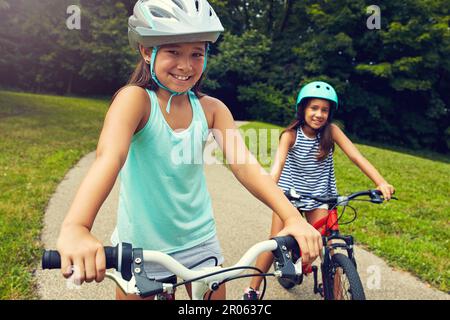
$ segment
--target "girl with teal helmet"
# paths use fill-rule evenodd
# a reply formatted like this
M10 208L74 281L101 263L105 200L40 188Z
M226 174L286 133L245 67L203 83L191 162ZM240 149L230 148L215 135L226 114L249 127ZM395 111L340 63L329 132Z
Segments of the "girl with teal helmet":
M211 130L234 175L249 191L278 214L285 226L284 235L290 234L296 238L303 253L313 259L319 255L322 244L320 234L301 217L282 192L251 155L236 127L231 112L221 100L199 93L198 86L205 68L208 44L216 41L223 28L217 16L207 0L139 0L129 21L129 40L133 49L139 49L142 58L128 84L115 94L107 114L97 147L97 157L80 188L63 223L57 245L61 258L62 273L66 277L70 276L70 266L75 264L79 281L103 281L105 274L105 258L103 246L90 232L98 211L120 173L120 191L116 229L111 237L112 243L127 242L144 249L161 251L168 254L187 267L203 261L197 268L214 266L214 257L219 265L223 262L210 196L206 186L203 159L207 139ZM172 276L169 271L154 265L143 264L147 277L158 280ZM212 299L225 299L225 283L212 293ZM117 299L132 299L117 289Z
M338 97L334 88L328 83L321 81L315 81L309 83L302 87L298 94L295 108L298 122L301 126L306 127L305 130L309 128L317 129L317 133L321 135L318 160L323 160L331 148L335 148L331 138L331 121L338 108ZM312 99L319 104L329 105L323 109L324 113L323 116L318 114L312 114L308 111L320 109L318 106L307 108L308 104ZM319 128L314 124L318 122ZM314 115L314 119L309 119Z
M336 91L330 84L320 81L314 81L303 86L298 94L295 107L296 113L296 119L282 132L271 174L273 178L284 192L292 189L301 194L311 194L315 196L337 195L333 156L335 142L339 146L352 162L356 164L367 177L373 181L377 188L382 192L385 199L389 200L394 192L394 187L387 182L369 161L365 159L339 127L330 122L339 105ZM310 224L320 231L326 226L328 214L328 206L307 198L302 198L301 200L306 218ZM258 298L258 289L261 283L262 277L254 277L244 294L244 299ZM256 267L266 273L269 269L273 260L271 255L263 254L257 260ZM283 227L283 223L274 212L272 222L271 237L275 237ZM311 264L304 262L303 269L307 272L311 269Z
M198 1L194 1L178 0L174 1L158 0L147 1L139 0L134 7L134 14L129 18L128 29L128 34L129 42L132 48L140 51L144 59L145 64L149 65L148 70L151 77L148 81L154 91L156 85L170 93L170 97L167 103L166 112L170 113L171 100L175 96L185 95L194 87L194 92L198 93L198 88L201 78L197 83L193 83L184 90L177 90L162 82L157 76L155 70L155 63L157 55L160 50L161 46L170 44L187 42L191 43L198 42L204 42L205 44L202 73L205 71L207 63L207 57L209 49L209 42L214 43L224 29L219 19L212 8L206 0ZM140 72L145 76L141 78L147 80L146 72ZM151 50L145 50L145 48L151 48ZM141 64L140 69L145 65Z

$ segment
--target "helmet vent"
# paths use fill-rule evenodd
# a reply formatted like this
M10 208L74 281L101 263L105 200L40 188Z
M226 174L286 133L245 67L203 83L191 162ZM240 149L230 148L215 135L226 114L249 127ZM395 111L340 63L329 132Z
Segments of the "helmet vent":
M327 86L326 89L329 90L331 89Z
M183 5L179 0L172 0L172 2L176 5L182 10L186 12L186 10Z
M199 1L197 0L195 0L195 4L197 12L199 12Z
M320 88L320 85L316 85L316 88Z
M161 18L173 18L178 20L175 16L168 12L160 8L156 8L152 7L154 8L150 8L150 12L154 17Z

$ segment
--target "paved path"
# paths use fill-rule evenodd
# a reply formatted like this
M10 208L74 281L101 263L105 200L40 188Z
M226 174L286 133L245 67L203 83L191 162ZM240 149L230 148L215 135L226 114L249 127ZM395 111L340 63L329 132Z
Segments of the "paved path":
M255 243L266 239L271 224L271 211L244 188L223 165L205 165L208 188L211 194L218 232L225 258L225 267L234 264L249 247ZM356 256L359 266L359 270L366 293L367 299L444 299L449 300L450 296L443 292L431 288L406 272L394 270L378 257L356 246ZM42 240L46 248L55 248L56 240L60 227L65 215L82 180L95 158L95 151L84 157L74 168L70 170L50 201L46 211L45 220L45 227L42 234ZM43 271L37 266L36 276L39 285L38 289L41 299L115 299L115 285L108 279L99 284L95 283L85 284L78 288L68 286L65 279L61 276L59 270ZM97 237L106 245L110 244L109 238L115 224L118 194L118 183L114 188L103 205L96 219L92 232ZM268 279L268 288L266 294L266 299L297 299L302 300L319 299L312 292L312 277L308 276L302 285L288 292L279 286L275 279ZM244 279L227 283L227 299L235 299L239 298L244 287L248 285L248 279ZM188 299L186 291L182 289L177 292L177 299Z

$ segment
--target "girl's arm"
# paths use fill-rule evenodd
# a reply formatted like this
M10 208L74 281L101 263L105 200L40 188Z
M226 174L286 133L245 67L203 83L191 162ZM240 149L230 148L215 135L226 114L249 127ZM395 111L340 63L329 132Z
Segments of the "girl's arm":
M213 133L229 164L233 173L240 183L251 193L278 214L284 224L284 228L279 234L280 236L289 234L294 236L299 245L302 252L302 256L306 262L315 260L320 254L322 247L322 242L320 233L303 219L294 206L290 203L281 190L275 183L271 177L259 164L255 158L248 150L238 130L235 126L233 118L228 108L218 100L214 107L213 127Z
M358 166L363 173L374 182L378 189L382 192L383 196L386 200L390 200L391 196L395 191L394 187L387 182L370 162L364 157L350 140L337 125L332 124L331 127L332 138L339 146L351 161Z
M90 282L94 280L103 281L105 270L105 260L103 244L93 237L90 232L98 211L113 187L118 174L126 159L131 138L141 120L148 105L148 97L145 91L138 87L129 86L120 91L110 107L105 119L104 124L99 140L96 152L96 158L80 186L62 225L56 247L61 255L61 270L65 277L71 276L70 265L76 265L75 279L80 283L84 281Z

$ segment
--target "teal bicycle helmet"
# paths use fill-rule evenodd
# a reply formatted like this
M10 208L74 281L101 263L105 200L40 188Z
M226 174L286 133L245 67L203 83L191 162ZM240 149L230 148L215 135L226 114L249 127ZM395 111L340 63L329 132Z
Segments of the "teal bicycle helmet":
M309 83L302 87L298 95L296 105L296 113L298 110L298 106L304 98L319 98L328 100L332 102L336 111L338 108L338 99L337 94L333 87L329 84L325 82L321 81L316 81Z

